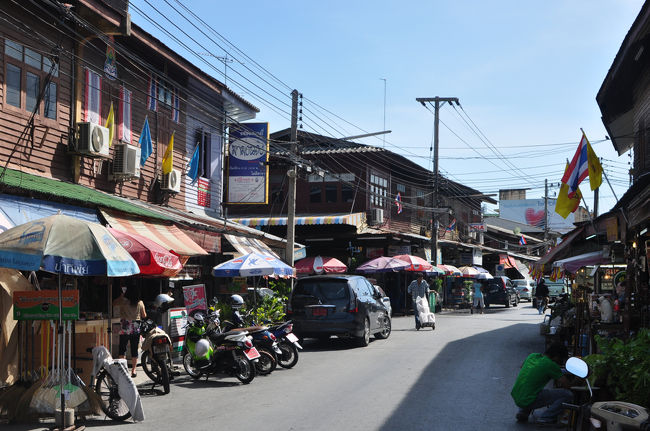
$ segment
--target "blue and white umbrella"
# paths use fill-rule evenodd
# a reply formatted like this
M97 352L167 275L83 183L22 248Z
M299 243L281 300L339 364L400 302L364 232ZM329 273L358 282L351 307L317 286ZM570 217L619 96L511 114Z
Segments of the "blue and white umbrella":
M265 276L274 275L282 277L289 277L294 275L294 269L278 259L272 256L253 253L249 253L222 263L213 268L213 275L216 277L236 277Z

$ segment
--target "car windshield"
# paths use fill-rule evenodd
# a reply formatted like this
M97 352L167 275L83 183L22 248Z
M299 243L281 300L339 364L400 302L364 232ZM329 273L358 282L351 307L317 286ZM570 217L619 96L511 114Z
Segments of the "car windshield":
M349 291L346 280L308 280L310 281L299 282L294 291L294 296L310 296L326 300L332 300L349 299Z
M528 283L527 282L526 280L515 280L513 281L515 285L515 286L520 287L526 287Z

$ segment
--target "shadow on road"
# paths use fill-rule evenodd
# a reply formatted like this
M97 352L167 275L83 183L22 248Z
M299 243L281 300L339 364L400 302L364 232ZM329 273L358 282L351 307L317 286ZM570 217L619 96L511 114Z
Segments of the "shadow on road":
M398 429L421 430L501 430L520 429L515 420L516 408L510 396L510 391L522 362L529 353L543 351L543 341L538 335L536 323L521 323L471 336L448 343L422 372L416 384L409 389L380 430L391 431ZM449 412L459 412L452 417ZM409 357L406 351L405 359Z

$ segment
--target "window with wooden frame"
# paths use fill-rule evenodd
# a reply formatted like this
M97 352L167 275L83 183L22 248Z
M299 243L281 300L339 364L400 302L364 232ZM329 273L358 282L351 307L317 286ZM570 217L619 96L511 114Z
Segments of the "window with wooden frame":
M45 118L56 120L57 116L57 96L59 76L58 65L54 65L48 57L25 45L5 38L3 42L3 55L5 67L5 77L4 106L10 107L30 113L36 109L36 115ZM50 81L38 106L36 104L43 84L52 67L54 67Z
M373 207L384 208L388 194L388 179L381 174L377 172L372 172L370 176L370 182L369 186L370 192L370 206Z

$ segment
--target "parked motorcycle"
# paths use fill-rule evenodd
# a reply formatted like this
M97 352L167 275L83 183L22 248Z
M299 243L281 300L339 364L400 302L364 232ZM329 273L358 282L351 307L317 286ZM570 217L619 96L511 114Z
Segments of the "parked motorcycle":
M170 380L173 379L173 364L171 355L172 345L171 340L167 333L156 325L152 319L137 322L141 333L144 339L140 361L145 374L156 384L162 385L165 394L170 393ZM156 297L154 304L156 311L163 312L169 309L173 303L173 298L165 294L161 294Z
M276 338L278 347L281 353L278 354L278 365L284 368L291 368L297 364L299 358L298 349L302 349L297 336L292 333L293 329L293 325L290 320L278 325L272 326L268 329Z
M589 367L584 361L578 358L572 357L567 360L565 367L567 371L585 381L590 394L589 399L586 403L579 405L564 403L563 406L574 413L569 424L572 430L601 430L612 431L633 430L650 431L650 418L648 410L641 406L630 403L618 401L590 402L593 395L592 389L587 378L589 374Z
M193 378L197 379L204 375L226 375L235 377L243 383L248 384L253 380L256 374L255 362L260 358L260 354L253 345L252 338L244 331L236 331L220 332L215 321L210 324L200 312L193 317L189 317L183 354L183 365L187 373Z

